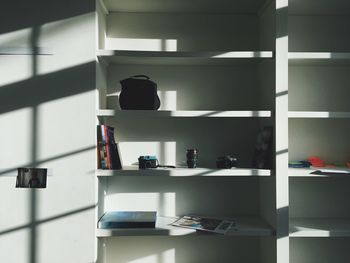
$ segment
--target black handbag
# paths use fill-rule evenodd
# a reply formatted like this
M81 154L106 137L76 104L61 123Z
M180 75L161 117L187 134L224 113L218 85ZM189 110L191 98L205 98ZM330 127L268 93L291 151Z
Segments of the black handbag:
M121 85L121 92L119 98L119 102L121 109L126 110L155 110L159 109L160 105L160 100L157 93L157 84L151 80L148 76L144 75L136 75L129 78L120 81Z

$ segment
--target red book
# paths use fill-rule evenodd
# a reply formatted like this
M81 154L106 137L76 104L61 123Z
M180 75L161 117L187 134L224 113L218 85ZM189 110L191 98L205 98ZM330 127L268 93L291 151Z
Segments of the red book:
M105 162L103 148L104 148L101 127L99 124L97 127L97 158L98 164L97 162L98 169L105 169Z

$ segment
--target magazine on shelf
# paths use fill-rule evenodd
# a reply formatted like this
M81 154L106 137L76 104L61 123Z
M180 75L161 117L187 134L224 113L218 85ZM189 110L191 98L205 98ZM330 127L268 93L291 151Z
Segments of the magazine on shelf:
M227 220L215 218L211 218L199 216L188 215L180 218L171 224L171 225L185 228L189 228L198 230L205 231L222 234L226 234L228 230L233 228L237 228L237 224L236 220L232 219Z

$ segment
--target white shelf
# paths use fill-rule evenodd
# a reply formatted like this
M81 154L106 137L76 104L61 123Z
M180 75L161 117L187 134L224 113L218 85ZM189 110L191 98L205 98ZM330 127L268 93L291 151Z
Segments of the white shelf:
M153 236L157 235L164 236L174 236L197 235L213 235L211 233L178 227L169 225L174 222L178 218L164 217L157 217L156 228L150 228L116 229L96 229L96 237L106 237L129 236ZM238 229L233 229L228 232L226 236L272 236L274 233L273 229L266 223L262 220L257 218L236 218L237 222L239 226Z
M34 47L36 48L28 47L0 47L0 55L53 55L53 50L52 48L44 47Z
M293 237L350 237L350 219L338 218L291 218L290 221L290 236Z
M350 178L350 169L348 168L342 168L336 167L338 168L309 167L311 168L289 168L288 173L290 178L291 177L306 177L304 178L311 177L330 177L328 178L335 177L346 177ZM318 170L323 172L323 174L311 174L309 173L313 172ZM329 172L329 174L325 173Z
M170 65L180 65L223 64L223 65L238 64L257 61L263 59L273 58L273 51L229 51L207 52L187 52L165 51L136 51L114 50L97 50L97 56L101 59L105 59L107 63L122 64Z
M290 52L288 53L289 63L291 65L344 65L350 65L350 52Z
M184 0L171 1L155 0L144 0L140 1L120 0L103 0L107 9L111 12L137 12L160 13L216 13L225 14L229 13L240 14L256 14L264 5L268 1L264 0L237 0L233 1L229 0L216 0L214 6L211 0L192 1Z
M189 168L165 168L147 169L141 170L136 166L129 166L131 167L126 167L122 170L96 170L96 176L158 176L184 177L203 176L225 176L229 177L238 176L270 176L272 171L265 169L245 169L241 168L223 169L219 169L197 168L193 169Z
M289 111L288 113L288 117L291 118L324 118L328 119L337 118L350 118L350 112L337 112L319 111Z
M135 117L194 117L212 117L216 118L227 117L225 118L232 117L240 117L244 118L248 117L271 117L271 111L169 111L135 110L114 110L102 109L97 111L97 117L116 117L121 116L128 117L126 116Z

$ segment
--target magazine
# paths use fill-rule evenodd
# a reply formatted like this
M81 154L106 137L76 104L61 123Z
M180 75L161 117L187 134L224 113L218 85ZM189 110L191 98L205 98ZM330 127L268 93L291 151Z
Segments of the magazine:
M237 228L237 224L235 220L234 219L226 220L214 218L210 218L190 215L191 216L184 216L172 223L171 225L181 227L194 229L204 231L212 232L221 234L225 234L228 230L233 228Z

